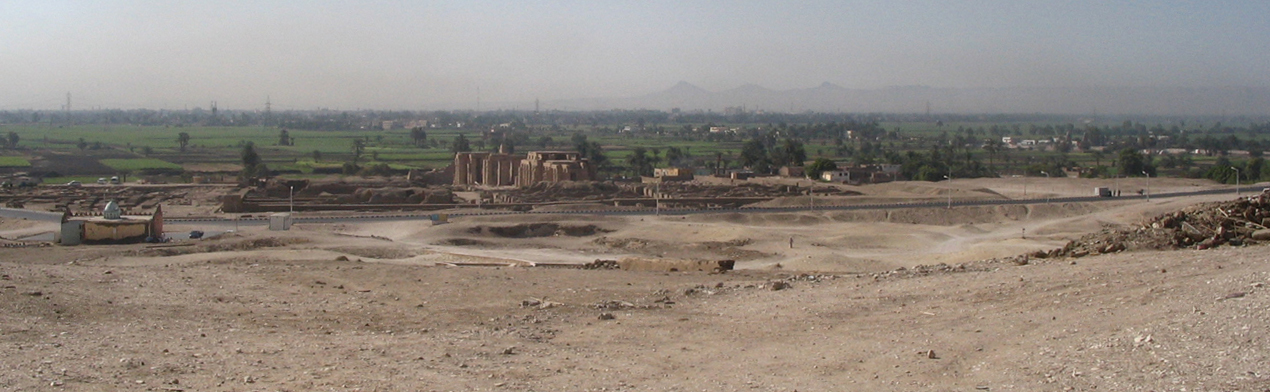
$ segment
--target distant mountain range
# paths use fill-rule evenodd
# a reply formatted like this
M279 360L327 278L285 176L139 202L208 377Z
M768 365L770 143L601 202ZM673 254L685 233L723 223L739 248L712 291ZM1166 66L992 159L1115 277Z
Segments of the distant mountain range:
M665 110L673 109L722 111L730 106L772 112L846 112L925 113L928 105L932 114L946 113L969 114L983 113L1110 114L1202 116L1209 115L1270 115L1270 87L1216 87L1194 88L1175 87L999 88L936 88L920 86L891 87L878 89L849 89L829 83L806 89L774 90L751 84L724 91L712 92L686 82L680 82L666 90L638 97L563 100L544 103L544 108L567 110L646 109Z

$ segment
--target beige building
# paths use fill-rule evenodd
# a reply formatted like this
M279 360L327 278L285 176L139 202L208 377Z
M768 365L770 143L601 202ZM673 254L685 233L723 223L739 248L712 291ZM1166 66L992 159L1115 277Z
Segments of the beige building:
M593 181L596 177L596 169L588 159L583 158L579 152L553 151L537 151L530 152L525 160L520 163L520 167L515 184L523 187L530 186L538 182Z
M580 153L561 151L536 151L523 156L504 153L489 153L479 152L459 153L455 155L453 185L464 185L507 186L509 185L529 186L538 182L591 181L596 179L596 170L589 160L582 158Z
M517 167L524 158L517 155L501 153L470 152L456 154L454 165L454 185L474 185L501 186L514 185Z
M163 216L161 206L156 207L155 213L150 216L123 216L116 202L110 201L103 211L102 216L83 218L65 218L61 228L60 241L62 245L77 245L81 243L94 244L109 244L142 242L149 238L163 238Z
M690 169L675 167L669 167L667 168L655 168L654 170L653 181L663 182L668 181L690 181L694 179L693 173Z

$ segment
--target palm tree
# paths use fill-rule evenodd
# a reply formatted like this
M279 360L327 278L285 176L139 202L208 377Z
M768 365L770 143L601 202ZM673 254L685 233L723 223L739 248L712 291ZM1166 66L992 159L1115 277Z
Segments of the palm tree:
M355 166L363 154L365 149L365 143L363 139L359 138L354 138L352 145L353 163Z
M985 144L984 149L988 154L989 163L989 167L991 170L994 166L993 158L1000 150L999 144L1001 143L1000 140L992 140Z

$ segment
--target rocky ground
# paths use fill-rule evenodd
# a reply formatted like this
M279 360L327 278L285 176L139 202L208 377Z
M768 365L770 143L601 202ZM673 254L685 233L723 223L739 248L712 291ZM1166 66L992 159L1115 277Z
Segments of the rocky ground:
M0 387L6 390L538 390L1022 390L1266 390L1270 377L1265 369L1270 298L1265 291L1270 275L1264 247L1229 247L1206 251L1134 252L1079 259L1049 259L1022 266L1004 262L916 273L812 275L740 270L722 274L519 268L459 268L333 260L282 260L232 255L204 260L116 258L104 253L45 257L47 249L18 249L0 267L0 356Z
M1044 258L976 257L1053 249L1098 231L1136 233L1165 217L1195 225L1235 204L1200 204L1214 199L1188 200L967 210L941 209L842 214L823 212L736 216L592 218L539 216L475 218L437 227L405 223L301 225L286 233L256 228L162 249L139 245L4 248L0 255L0 389L19 391L78 390L374 391L379 390L640 391L1021 390L1263 391L1270 389L1268 338L1270 266L1263 241L1226 241L1214 247L1159 250L1146 246L1101 254L1058 254ZM555 259L581 263L609 256L614 249L638 256L737 255L737 270L720 273L526 267L447 267L464 263L494 265L510 260ZM8 230L34 230L21 221L0 221ZM787 236L797 236L797 246L787 248ZM1027 240L1014 234L1027 227Z

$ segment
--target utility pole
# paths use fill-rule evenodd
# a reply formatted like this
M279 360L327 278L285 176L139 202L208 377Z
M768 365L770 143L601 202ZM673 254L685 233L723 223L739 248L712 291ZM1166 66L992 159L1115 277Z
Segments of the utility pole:
M1050 178L1049 173L1048 173L1045 171L1040 172L1045 175L1047 180L1047 183L1049 183L1048 179ZM1048 204L1050 201L1050 194L1047 193L1046 198L1046 203Z
M952 172L950 167L949 174L944 177L948 180L947 209L951 209L951 205L952 187Z
M815 211L814 186L815 181L813 179L812 182L809 187L810 204L811 210Z
M1150 178L1150 174L1146 171L1142 171L1142 172L1146 177L1146 201L1150 203L1150 181L1149 183Z
M1240 193L1240 172L1238 168L1232 166L1231 168L1236 172L1236 196L1238 197Z

